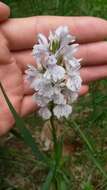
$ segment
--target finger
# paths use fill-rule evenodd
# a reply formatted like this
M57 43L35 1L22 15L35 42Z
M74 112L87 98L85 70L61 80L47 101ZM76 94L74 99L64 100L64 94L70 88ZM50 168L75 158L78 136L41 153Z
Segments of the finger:
M12 127L15 122L13 117L12 113L11 113L9 108L1 91L0 89L0 136L1 136L7 133ZM18 113L19 113L20 108L19 105L16 100L16 96L14 99L14 97L10 97L9 95L9 98L12 104L15 108Z
M32 50L25 50L27 51L23 51L13 52L12 55L16 60L16 62L18 66L22 71L24 74L24 71L29 67L26 67L30 64L34 65L35 67L36 61L34 57L32 54Z
M83 82L84 83L89 83L87 82L98 80L103 79L107 77L107 65L102 65L98 66L86 67L83 67L80 71Z
M23 98L21 113L21 116L24 116L30 114L28 113L33 113L33 112L38 110L38 107L36 103L32 97L32 95L27 95L29 96L25 96L24 100ZM79 94L80 96L84 95L88 92L89 88L87 85L83 85L80 90Z
M1 2L0 3L0 22L6 20L10 15L10 8L5 4Z
M79 96L82 96L88 93L89 89L88 85L82 85L79 93Z
M13 50L16 50L32 48L33 44L34 45L37 33L41 32L45 34L48 34L50 30L52 30L59 26L60 25L67 25L71 33L76 36L77 40L77 42L82 43L86 43L96 41L104 40L105 37L106 39L107 33L107 21L104 20L99 18L89 17L67 17L49 16L39 16L35 17L26 18L16 19L12 19L1 26L1 29L5 34L10 44L10 48Z
M75 55L77 58L82 58L82 62L81 60L82 65L94 65L107 64L107 42L105 41L106 42L102 41L104 42L100 42L92 43L88 44L80 45L78 51Z
M26 95L22 102L21 115L21 116L25 116L36 111L38 108L38 107L36 103L31 95L27 96Z

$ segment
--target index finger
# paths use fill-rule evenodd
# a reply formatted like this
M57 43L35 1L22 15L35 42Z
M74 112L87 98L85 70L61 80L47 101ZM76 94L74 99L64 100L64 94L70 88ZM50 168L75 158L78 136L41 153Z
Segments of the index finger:
M0 3L0 22L1 22L7 19L10 15L10 8L5 4L1 2Z
M18 19L11 19L4 24L2 24L1 29L7 38L9 42L11 50L22 50L30 48L33 46L36 40L36 36L39 32L43 33L47 35L48 34L50 30L54 30L56 28L60 25L67 25L71 34L76 36L77 42L82 43L86 43L103 40L107 37L107 21L99 18L91 17L68 17L50 16L35 16L37 17L33 17Z

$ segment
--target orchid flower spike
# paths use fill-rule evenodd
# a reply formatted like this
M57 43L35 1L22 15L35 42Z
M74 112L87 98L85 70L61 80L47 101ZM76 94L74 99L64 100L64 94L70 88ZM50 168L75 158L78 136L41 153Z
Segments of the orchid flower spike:
M76 59L74 55L77 50L79 45L75 43L75 37L70 34L67 26L59 26L54 32L50 31L49 37L47 39L42 33L38 34L38 44L35 44L33 48L33 55L35 58L36 62L35 67L30 65L28 65L28 69L25 71L27 80L29 80L30 84L30 86L35 92L33 96L34 99L40 108L38 112L40 116L45 119L49 119L53 115L57 117L59 119L62 117L68 118L68 117L72 112L72 105L74 101L78 98L78 94L81 87L82 81L81 77L80 76L80 69L81 65L80 63L80 59Z

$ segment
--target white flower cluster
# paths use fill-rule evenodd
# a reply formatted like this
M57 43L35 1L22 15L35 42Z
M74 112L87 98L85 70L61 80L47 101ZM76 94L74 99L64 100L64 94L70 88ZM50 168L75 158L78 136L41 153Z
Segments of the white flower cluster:
M53 113L57 118L66 117L66 118L71 114L72 110L72 103L77 99L79 90L80 90L82 81L81 79L79 69L80 71L80 60L79 60L74 57L74 54L77 50L78 46L79 45L74 43L75 39L75 37L69 34L68 27L66 26L59 26L54 32L50 32L48 39L42 34L38 34L38 44L34 45L33 50L33 56L35 57L36 61L36 66L29 65L27 70L26 71L27 78L30 82L31 86L35 91L35 93L33 96L36 102L39 106L40 107L39 111L39 115L43 117L45 119L49 119Z

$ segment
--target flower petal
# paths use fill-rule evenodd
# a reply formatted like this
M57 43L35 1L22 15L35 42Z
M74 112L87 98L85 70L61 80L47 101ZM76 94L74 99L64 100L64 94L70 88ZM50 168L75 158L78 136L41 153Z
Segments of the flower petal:
M49 103L50 99L41 95L35 94L34 93L33 98L37 104L38 106L43 107L47 105Z
M80 68L81 67L80 60L77 59L73 57L73 58L69 60L70 59L65 60L65 66L67 70L67 73L72 76L72 73L78 71Z
M54 94L53 99L54 103L57 104L66 104L66 100L63 94L59 93L60 94Z
M72 112L72 107L70 105L66 104L67 105L58 105L54 107L53 111L55 116L59 119L62 117L64 117L68 118L68 117Z
M73 77L69 77L67 80L66 84L67 88L71 90L73 92L79 92L80 88L81 88L82 80L80 76L78 75L74 75Z
M38 40L39 44L42 44L48 47L48 41L46 37L41 33L39 33L38 36Z
M69 31L68 32L68 27L66 26L59 26L55 31L55 36L56 34L59 38L63 38L66 34L67 35Z
M69 35L65 35L61 40L61 47L63 47L75 41L75 37L71 35L67 34Z
M38 112L39 114L42 118L48 120L46 119L50 119L51 115L51 114L50 110L46 107L42 107L44 108L40 108Z
M35 79L36 77L40 77L40 73L39 72L34 66L30 65L28 65L28 69L26 70L25 71L26 76L25 79L29 81L31 84Z
M57 62L57 60L55 56L56 55L52 55L48 57L47 63L48 67L55 66Z
M50 71L53 81L56 82L59 80L60 80L64 79L65 73L65 69L61 66L57 65L55 66L51 69L48 70Z

